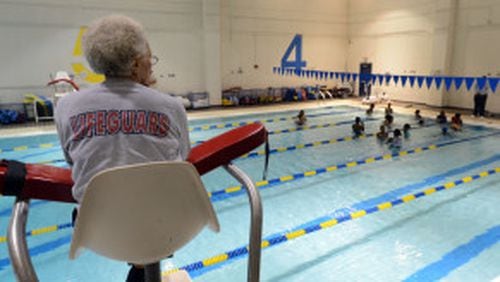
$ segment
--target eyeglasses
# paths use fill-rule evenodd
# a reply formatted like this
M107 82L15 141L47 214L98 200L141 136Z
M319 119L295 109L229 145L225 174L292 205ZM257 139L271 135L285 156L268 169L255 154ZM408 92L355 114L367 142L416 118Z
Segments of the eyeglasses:
M157 56L153 55L150 57L150 61L151 65L156 65L158 63L159 59Z

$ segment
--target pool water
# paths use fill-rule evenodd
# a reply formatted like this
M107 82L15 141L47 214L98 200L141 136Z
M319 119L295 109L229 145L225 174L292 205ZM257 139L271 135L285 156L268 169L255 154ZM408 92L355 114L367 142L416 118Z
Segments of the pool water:
M206 140L230 129L231 124L263 120L269 131L271 148L282 148L271 155L267 182L261 182L265 159L261 156L251 156L233 161L260 185L264 211L263 237L266 247L262 251L261 281L490 281L500 276L500 207L500 130L481 126L465 126L463 131L442 136L439 128L430 121L423 127L416 126L413 117L396 114L395 119L396 128L408 123L414 125L409 138L403 140L401 151L395 151L371 137L352 139L351 126L355 116L366 118L362 108L336 106L307 110L309 128L298 130L291 118L297 112L282 112L190 121L191 141ZM195 281L246 281L248 256L233 252L248 243L250 209L245 193L224 190L239 184L223 170L218 169L201 177L208 190L221 225L221 232L216 234L206 230L173 257L162 262L163 271L175 267L185 267ZM69 261L68 255L72 229L67 226L74 205L32 200L27 231L58 224L58 230L27 237L33 263L41 281L124 281L128 270L126 263L112 261L87 251L75 261ZM65 165L55 134L0 139L1 158L61 166ZM4 241L0 245L0 281L15 281L5 245ZM0 201L0 234L5 235L13 199L2 197ZM384 116L377 110L365 123L366 133L376 133ZM222 254L228 254L211 265L204 260Z

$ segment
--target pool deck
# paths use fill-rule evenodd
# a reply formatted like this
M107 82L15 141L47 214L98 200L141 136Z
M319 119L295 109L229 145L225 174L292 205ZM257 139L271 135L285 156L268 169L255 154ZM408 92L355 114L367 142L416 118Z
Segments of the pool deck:
M318 100L296 103L288 103L252 106L230 107L217 107L205 109L188 111L188 119L193 120L207 118L244 115L260 113L295 110L305 110L307 115L307 109L312 109L321 107L347 105L368 108L368 105L362 103L360 98L350 98L348 99ZM395 113L413 115L416 109L420 109L422 116L429 118L435 118L439 111L444 110L449 118L456 112L462 113L462 118L465 124L483 125L500 129L500 119L496 118L480 118L472 117L469 110L444 108L434 107L406 102L391 101ZM53 133L56 131L54 123L49 121L37 124L31 123L15 126L0 127L0 136L5 137ZM386 102L376 104L375 111L382 111L386 106Z

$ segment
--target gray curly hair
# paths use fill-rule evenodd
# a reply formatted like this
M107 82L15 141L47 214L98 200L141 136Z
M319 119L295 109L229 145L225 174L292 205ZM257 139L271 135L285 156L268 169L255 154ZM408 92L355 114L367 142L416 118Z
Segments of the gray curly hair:
M97 20L90 25L83 38L83 47L85 56L91 67L96 73L103 74L108 77L123 77L130 76L133 63L136 58L147 54L148 46L142 25L129 17L119 15L111 15Z

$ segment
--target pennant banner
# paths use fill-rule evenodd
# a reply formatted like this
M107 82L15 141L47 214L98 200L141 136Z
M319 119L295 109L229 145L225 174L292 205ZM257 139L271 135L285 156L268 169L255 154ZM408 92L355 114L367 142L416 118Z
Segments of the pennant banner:
M379 85L382 85L383 83L384 75L378 75L378 81Z
M477 78L476 81L478 89L484 89L485 85L486 87L487 79L483 77L479 78Z
M467 90L470 91L472 86L474 83L475 78L473 77L465 77L465 81Z
M346 76L347 81L350 81L351 79L351 73L347 73Z
M420 76L418 76L417 79L417 83L419 88L423 88L422 87L424 81L424 77Z
M492 78L488 78L489 85L492 92L493 93L495 93L497 88L498 83L500 79L500 78L496 77Z
M460 89L463 83L464 79L463 77L454 77L453 79L455 87L456 90Z
M388 84L390 83L392 76L390 75L385 75L385 83Z
M401 81L402 87L405 87L408 77L409 76L401 76Z
M334 72L330 72L329 74L329 78L332 79L333 79L334 75Z
M395 85L397 85L400 77L395 75L394 77L393 75L393 80Z
M428 76L424 78L426 79L425 80L427 88L430 89L432 85L433 79L433 77Z
M453 79L450 77L444 77L445 87L447 91L449 91L451 87L452 81L453 83Z
M411 89L412 87L413 89L414 85L416 77L414 76L410 76L408 77L409 79Z
M435 80L436 88L439 90L441 87L442 82L443 78L444 77L435 77L434 80Z
M340 74L341 80L343 83L345 79L345 73L342 73Z
M358 76L357 74L353 73L353 80L356 81Z

